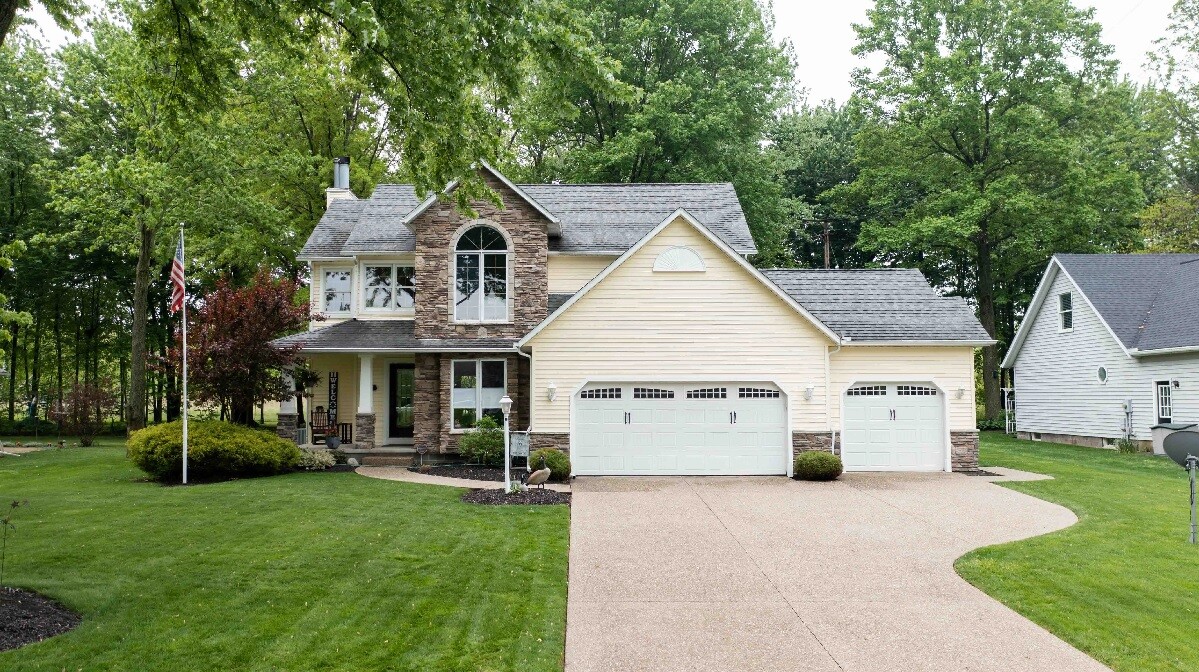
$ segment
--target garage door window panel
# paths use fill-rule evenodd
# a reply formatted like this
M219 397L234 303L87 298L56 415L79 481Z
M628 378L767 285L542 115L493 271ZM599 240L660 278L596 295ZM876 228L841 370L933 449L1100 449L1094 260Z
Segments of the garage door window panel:
M498 423L502 423L503 417L499 402L506 392L506 366L504 360L453 360L452 365L453 384L452 395L452 428L457 429L469 429L476 426L479 418L483 416L490 416Z
M720 387L718 388L704 388L687 390L686 395L687 399L727 399L727 388Z
M658 388L648 388L634 387L634 399L674 399L675 394L673 390L662 389Z

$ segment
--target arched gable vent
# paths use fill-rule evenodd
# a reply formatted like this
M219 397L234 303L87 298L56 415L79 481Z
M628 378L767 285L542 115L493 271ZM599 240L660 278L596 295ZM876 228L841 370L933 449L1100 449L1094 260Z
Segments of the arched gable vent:
M706 270L702 257L689 247L673 247L664 251L657 256L652 271L659 272L702 272Z

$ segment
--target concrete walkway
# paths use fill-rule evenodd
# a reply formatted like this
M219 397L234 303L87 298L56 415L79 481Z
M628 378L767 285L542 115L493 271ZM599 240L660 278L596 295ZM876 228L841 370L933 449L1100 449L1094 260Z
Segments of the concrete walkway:
M498 481L487 481L446 477L409 471L407 467L371 467L363 466L354 470L358 474L374 478L423 484L479 489L499 489L503 488L503 483ZM556 483L547 483L544 488L565 492L570 492L572 487L568 484Z
M1071 525L1077 520L1069 510L989 483L990 478L948 474L850 474L833 483L806 483L777 478L591 478L575 480L572 508L566 660L567 672L634 670L813 670L817 671L1000 670L1091 671L1106 668L958 578L952 567L954 560L973 548L1042 534Z

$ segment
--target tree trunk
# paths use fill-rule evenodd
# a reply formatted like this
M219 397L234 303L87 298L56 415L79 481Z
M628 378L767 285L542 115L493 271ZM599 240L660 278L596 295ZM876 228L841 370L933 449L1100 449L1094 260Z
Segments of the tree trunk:
M148 301L150 266L154 242L154 232L143 223L140 226L140 236L138 258L135 279L133 316L131 333L130 380L129 399L127 405L127 433L146 427L146 376Z
M986 237L985 226L979 238L978 247L978 274L977 293L980 321L985 330L993 339L996 334L995 293L992 261L992 251L990 243ZM997 420L1001 413L1001 400L1000 381L998 377L999 367L998 345L983 347L982 373L984 398L984 413L987 420Z
M56 297L55 304L54 332L56 367L56 385L57 389L56 396L57 422L59 434L61 434L63 423L62 413L64 393L63 387L64 383L63 354L61 319L62 315L60 298Z
M0 0L0 46L4 45L6 36L12 27L18 7L20 4L19 0Z
M44 326L41 320L41 312L40 310L35 314L34 331L34 339L32 359L31 392L31 401L36 404L40 399L41 359L41 339L42 331ZM34 408L34 418L38 418L36 405Z
M8 406L8 418L9 422L15 421L15 387L17 383L17 370L18 354L17 354L19 330L19 325L14 323L10 329L11 334L10 343L10 356L8 376L9 385Z

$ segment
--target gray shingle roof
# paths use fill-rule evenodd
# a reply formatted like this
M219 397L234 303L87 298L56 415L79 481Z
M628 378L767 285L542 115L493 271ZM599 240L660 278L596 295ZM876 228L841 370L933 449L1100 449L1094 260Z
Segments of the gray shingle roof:
M980 324L973 311L961 297L944 297L931 287L917 269L820 270L804 269L769 269L763 271L764 275L832 330L857 342L884 341L964 341L979 342L992 340Z
M276 339L273 344L283 347L299 346L303 350L350 351L373 350L418 351L471 350L490 351L512 349L516 339L494 338L462 339L416 339L414 335L414 323L410 320L362 320L352 319L340 323Z
M741 255L757 252L733 185L726 183L714 184L617 184L583 185L552 184L518 185L533 199L559 219L561 235L550 238L550 250L568 253L624 252L675 210L683 208ZM415 242L412 232L402 223L403 218L421 203L412 186L381 184L369 199L333 201L299 255L302 259L353 255L364 253L413 251Z
M380 251L411 251L415 249L415 238L411 231L400 222L401 218L421 203L412 185L381 184L377 186L370 198L366 200L358 220L342 249L342 254L368 253Z
M520 185L522 189L559 218L562 230L561 236L550 240L550 250L576 253L607 251L624 252L678 208L684 209L740 254L752 254L757 251L733 185L728 183L708 184L552 184Z
M366 201L345 199L332 201L298 255L302 258L324 258L341 256L343 247L365 206Z
M1144 351L1171 348L1199 346L1199 254L1057 254L1057 260L1126 348Z

